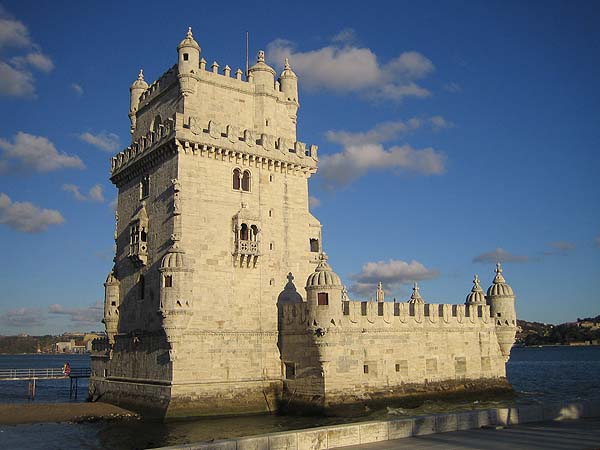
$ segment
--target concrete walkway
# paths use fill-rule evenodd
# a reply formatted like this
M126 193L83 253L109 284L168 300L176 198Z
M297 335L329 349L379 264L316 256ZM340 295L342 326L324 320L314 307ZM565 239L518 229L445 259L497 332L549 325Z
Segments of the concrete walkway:
M344 450L358 449L365 450L391 450L395 449L410 450L538 450L593 450L600 449L600 418L583 419L533 423L513 426L503 429L478 429L434 434L344 447Z

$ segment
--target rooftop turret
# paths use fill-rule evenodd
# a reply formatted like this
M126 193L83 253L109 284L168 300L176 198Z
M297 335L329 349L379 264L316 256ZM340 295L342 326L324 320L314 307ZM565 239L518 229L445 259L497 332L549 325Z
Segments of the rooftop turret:
M487 291L487 296L514 296L511 286L507 284L502 274L503 271L500 262L497 262L495 272L496 274L492 284Z
M320 261L315 270L308 278L306 284L307 289L313 288L332 287L342 287L342 283L340 278L333 270L327 262L328 256L323 252L319 257Z
M477 274L476 276L475 274L473 282L473 287L471 291L466 298L465 304L469 305L472 304L480 304L484 305L486 302L485 295L480 285L480 281Z
M201 49L199 45L195 40L193 37L192 30L191 26L190 26L187 33L185 38L181 41L177 48L179 50L178 51L185 48L191 48L196 49L199 53Z
M257 57L257 63L250 68L248 75L253 81L257 86L261 86L267 88L274 89L274 85L276 73L274 69L265 63L265 54L263 50L259 50Z
M413 287L413 291L410 298L409 303L414 304L423 304L426 302L425 301L421 296L419 291L419 287L417 282L415 282Z

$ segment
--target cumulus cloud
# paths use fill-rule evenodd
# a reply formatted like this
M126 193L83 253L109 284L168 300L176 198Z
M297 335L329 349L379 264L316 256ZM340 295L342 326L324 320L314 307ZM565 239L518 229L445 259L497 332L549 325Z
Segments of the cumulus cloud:
M443 117L438 115L439 116L434 116L429 119L430 123L432 127L433 131L440 131L444 129L454 128L454 124Z
M97 302L92 305L79 308L71 308L58 304L53 304L49 306L48 311L50 314L60 316L66 316L71 322L82 325L92 325L97 324L101 321L103 313L103 307L102 302Z
M8 195L0 192L0 224L4 224L18 231L32 233L45 231L50 225L63 224L65 220L59 211L55 210L40 208L28 202L13 202Z
M96 134L94 134L87 132L82 133L78 135L79 139L104 151L113 152L119 149L120 144L118 135L104 131Z
M398 102L407 97L423 98L431 95L429 90L417 84L417 81L422 79L435 70L433 63L421 53L414 51L405 52L382 64L372 49L355 46L351 42L355 37L353 30L346 29L335 35L330 45L315 50L297 51L293 42L282 39L275 40L268 44L267 51L270 60L280 65L287 56L294 69L302 79L303 86L311 90L325 89L340 93L356 92L367 98L375 100L389 100Z
M331 189L348 185L371 170L391 170L397 173L409 173L425 175L438 175L445 172L445 155L431 147L416 149L409 145L398 145L385 148L382 144L407 134L424 126L428 126L435 131L445 128L449 128L453 125L441 116L435 116L428 118L412 118L406 121L390 121L378 124L368 131L362 132L357 132L342 130L328 130L325 135L327 140L340 144L344 147L342 151L321 156L319 175L325 187Z
M16 67L23 69L29 66L46 73L51 72L54 68L54 64L51 59L47 56L39 52L34 52L28 54L24 56L19 56L15 57L11 60Z
M65 184L61 187L64 191L71 192L76 200L83 201L87 201L104 202L103 187L99 183L91 187L87 194L83 194L80 189L77 185L69 184Z
M345 145L360 145L372 143L380 143L392 140L399 136L420 128L424 122L420 119L416 118L412 118L407 121L390 121L381 123L376 125L371 129L365 132L353 132L342 130L331 130L326 132L326 136L327 140Z
M0 8L0 51L10 48L24 50L25 54L16 55L8 60L0 60L0 95L18 97L35 98L35 83L33 75L30 69L46 72L53 70L54 65L50 57L42 53L39 46L33 41L27 28L23 23L9 16L4 10Z
M59 152L51 141L46 138L41 136L37 136L22 132L18 132L15 137L13 143L0 138L0 148L4 149L3 156L4 164L8 164L9 161L15 163L18 167L39 172L46 172L66 168L77 168L81 169L85 167L81 159L77 156Z
M394 170L399 173L404 172L426 175L438 175L445 172L445 156L432 148L416 149L409 145L396 146L386 149L380 144L365 144L363 145L349 145L343 151L329 155L322 156L320 160L320 176L326 188L343 187L366 174L369 170Z
M313 209L318 207L321 205L321 201L317 197L311 196L309 196L309 205L311 209Z
M521 262L529 262L529 256L519 255L513 254L501 248L496 248L495 250L488 252L483 253L473 258L473 262L484 263L509 262L513 262L517 263Z
M71 89L79 96L82 96L84 92L84 90L82 86L80 84L76 83L72 83L71 85Z
M40 325L44 324L45 320L45 317L43 313L37 309L31 308L23 308L25 307L6 311L0 315L0 323L8 327L21 328Z
M354 282L350 289L353 293L364 296L373 295L378 282L381 282L385 290L390 291L395 291L402 285L410 284L416 281L431 279L439 276L436 270L429 269L421 263L414 260L410 262L399 260L390 259L389 261L368 262L362 266L361 272L350 277Z

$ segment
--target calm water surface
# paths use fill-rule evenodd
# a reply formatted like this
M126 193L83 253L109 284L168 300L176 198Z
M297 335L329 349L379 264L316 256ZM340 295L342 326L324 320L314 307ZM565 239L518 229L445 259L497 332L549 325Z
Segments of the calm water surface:
M137 421L79 424L42 424L7 426L0 426L0 448L5 449L45 449L54 450L105 449L110 450L137 449L186 443L208 439L214 439L255 434L354 421L358 419L285 417L273 416L253 416L227 419L206 419L167 423L152 423ZM600 347L566 347L514 348L507 369L507 377L519 395L513 402L521 404L548 401L575 401L583 399L600 398ZM362 420L382 419L408 415L500 406L506 404L507 400L463 402L427 401L417 408L411 409L390 408L370 412ZM17 364L21 367L33 364L53 364L59 368L66 361L64 356L40 356L34 355L0 356L0 369ZM39 387L37 401L68 401L68 381L63 381L62 385ZM0 402L26 401L27 384L0 386ZM89 356L68 356L72 367L89 365Z

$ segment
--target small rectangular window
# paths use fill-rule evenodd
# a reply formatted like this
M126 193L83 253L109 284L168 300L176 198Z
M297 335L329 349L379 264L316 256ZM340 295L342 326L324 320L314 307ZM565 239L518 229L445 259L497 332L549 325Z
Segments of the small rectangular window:
M164 278L164 287L171 287L173 286L173 282L172 277L171 275L165 275Z
M184 61L188 61L189 57L188 53L184 53L183 55L183 59Z
M146 177L143 177L140 183L140 199L143 199L149 196L149 176L144 176Z
M364 366L363 364L363 372L364 374L368 374L369 372L369 366L365 364Z
M318 305L328 305L328 293L318 293Z
M295 363L287 362L284 363L285 369L285 378L288 379L295 379L296 374L296 370Z
M317 253L320 251L319 244L319 240L314 238L312 238L309 240L310 248L310 252L314 252Z

